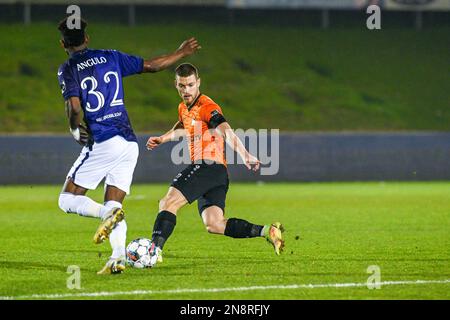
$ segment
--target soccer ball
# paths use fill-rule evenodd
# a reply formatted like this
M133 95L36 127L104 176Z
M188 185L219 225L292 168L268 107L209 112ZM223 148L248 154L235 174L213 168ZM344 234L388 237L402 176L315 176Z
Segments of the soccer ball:
M150 267L150 256L149 252L151 247L151 240L144 238L139 238L134 240L129 243L126 249L126 259L128 264L133 267L141 269Z

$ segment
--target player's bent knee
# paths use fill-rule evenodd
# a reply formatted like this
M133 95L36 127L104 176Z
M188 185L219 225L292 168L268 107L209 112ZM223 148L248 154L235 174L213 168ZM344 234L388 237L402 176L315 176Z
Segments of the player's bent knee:
M70 213L70 205L74 197L74 195L65 193L61 193L59 196L58 203L60 209L66 213Z

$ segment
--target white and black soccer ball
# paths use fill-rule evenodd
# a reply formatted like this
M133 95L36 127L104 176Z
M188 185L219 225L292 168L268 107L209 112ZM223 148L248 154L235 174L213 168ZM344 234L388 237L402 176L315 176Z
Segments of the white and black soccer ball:
M151 240L144 238L139 238L134 240L129 243L126 249L126 259L128 264L133 267L141 269L150 267L150 253L149 253L151 246Z

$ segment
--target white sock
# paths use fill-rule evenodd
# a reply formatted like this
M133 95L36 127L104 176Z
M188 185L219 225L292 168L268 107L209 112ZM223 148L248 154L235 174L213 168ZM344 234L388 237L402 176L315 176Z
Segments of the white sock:
M261 230L260 236L263 237L265 237L265 231L268 227L269 228L271 227L268 225L264 225L264 226Z
M126 222L127 221L123 220L117 224L117 225L112 231L109 238L112 250L111 258L115 259L126 256L125 255L126 240L127 226ZM109 210L113 208L122 208L122 203L115 201L109 201L105 203L105 207Z
M101 210L100 208L99 216L103 221L107 212L108 213L110 211L111 211L112 208L104 206L102 206Z
M127 225L125 220L120 221L117 225L112 231L110 235L110 241L111 247L113 251L112 252L111 258L116 259L116 258L125 257Z
M61 193L59 197L59 206L64 212L69 213L76 213L82 216L100 218L101 216L101 212L104 206L94 201L86 196L80 195L76 195L69 193Z

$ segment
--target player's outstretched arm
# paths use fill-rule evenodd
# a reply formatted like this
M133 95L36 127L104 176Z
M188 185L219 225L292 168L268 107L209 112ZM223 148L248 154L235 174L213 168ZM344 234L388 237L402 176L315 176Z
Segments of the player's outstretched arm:
M249 153L239 138L234 131L227 122L224 122L219 125L216 128L222 135L227 143L231 146L233 150L237 152L244 161L246 167L250 170L257 171L260 166L260 162L256 157Z
M201 48L198 42L195 38L191 38L184 41L177 50L170 54L158 56L149 60L144 60L143 72L152 72L152 73L160 71L170 66L179 60L190 55L194 53Z
M182 122L178 121L173 127L173 128L161 136L157 137L155 136L148 139L146 146L148 150L152 150L158 146L167 142L171 141L175 141L179 139L181 137L185 135L185 129L184 131Z

